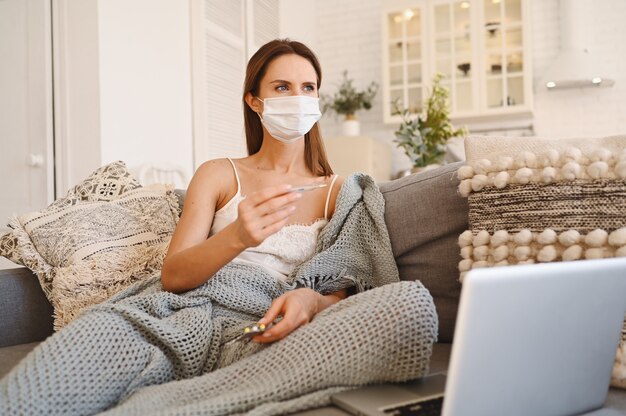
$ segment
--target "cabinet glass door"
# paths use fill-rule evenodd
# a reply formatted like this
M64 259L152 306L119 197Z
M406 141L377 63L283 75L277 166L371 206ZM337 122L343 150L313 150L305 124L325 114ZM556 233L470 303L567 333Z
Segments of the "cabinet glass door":
M522 115L531 114L533 110L532 84L532 63L529 50L530 38L524 26L528 21L526 0L405 0L397 3L406 5L407 9L389 8L383 15L383 102L384 122L389 123L398 121L399 117L392 115L395 109L391 103L395 101L401 109L407 108L416 113L421 112L432 86L433 77L438 73L443 75L441 83L449 92L449 102L451 117L471 121L488 120L494 116Z
M387 81L386 87L388 92L385 96L390 100L385 103L387 116L391 116L395 109L392 103L396 103L400 109L408 108L411 112L416 113L421 111L423 104L422 92L423 86L423 50L422 43L423 39L422 16L419 8L409 8L409 9L388 13L386 17L387 61L386 59Z
M434 33L435 41L434 50L435 72L445 75L442 84L450 90L451 108L453 113L467 112L474 109L473 84L475 69L472 65L471 20L470 15L471 1L453 1L448 3L436 4L434 8Z
M525 104L524 89L524 77L523 72L524 66L522 12L521 0L484 0L484 24L485 54L486 104L488 109L521 106Z

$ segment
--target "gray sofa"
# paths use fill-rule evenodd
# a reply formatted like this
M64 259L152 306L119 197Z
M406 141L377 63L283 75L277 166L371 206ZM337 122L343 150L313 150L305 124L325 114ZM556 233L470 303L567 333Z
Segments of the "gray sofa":
M460 164L456 163L415 175L380 184L386 203L386 220L396 261L403 280L419 280L431 291L439 316L439 342L435 346L430 366L431 372L439 372L447 369L461 288L458 278L457 264L460 259L457 241L459 234L468 228L467 220L468 212L467 201L457 194L458 181L455 174ZM28 269L20 268L0 270L0 378L9 371L21 358L52 333L52 308L43 293L35 276ZM626 391L610 389L605 409L612 409L619 414L626 414ZM300 413L308 415L345 415L341 410L329 407ZM185 192L179 192L181 203Z

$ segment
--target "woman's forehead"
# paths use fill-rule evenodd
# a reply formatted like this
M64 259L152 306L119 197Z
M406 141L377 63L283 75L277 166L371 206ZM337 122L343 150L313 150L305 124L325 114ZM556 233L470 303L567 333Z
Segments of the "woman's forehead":
M285 55L282 55L271 61L267 67L265 75L262 81L264 83L269 83L275 80L282 80L299 83L304 82L310 82L317 83L317 74L312 64L305 58L296 54L289 54Z

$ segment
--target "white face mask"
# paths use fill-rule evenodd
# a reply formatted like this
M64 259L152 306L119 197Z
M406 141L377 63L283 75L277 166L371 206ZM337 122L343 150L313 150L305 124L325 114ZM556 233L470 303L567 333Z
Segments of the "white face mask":
M319 99L315 97L303 96L276 97L272 97L262 100L257 97L256 98L264 103L263 114L259 116L263 124L271 136L284 143L293 143L310 131L313 126L321 117L321 113L319 107Z

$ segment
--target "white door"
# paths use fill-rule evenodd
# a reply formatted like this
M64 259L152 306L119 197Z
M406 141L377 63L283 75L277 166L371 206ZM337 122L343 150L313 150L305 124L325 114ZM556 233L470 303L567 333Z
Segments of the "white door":
M42 209L54 199L53 156L52 93L50 0L0 0L0 190L0 233L6 230L8 216Z

